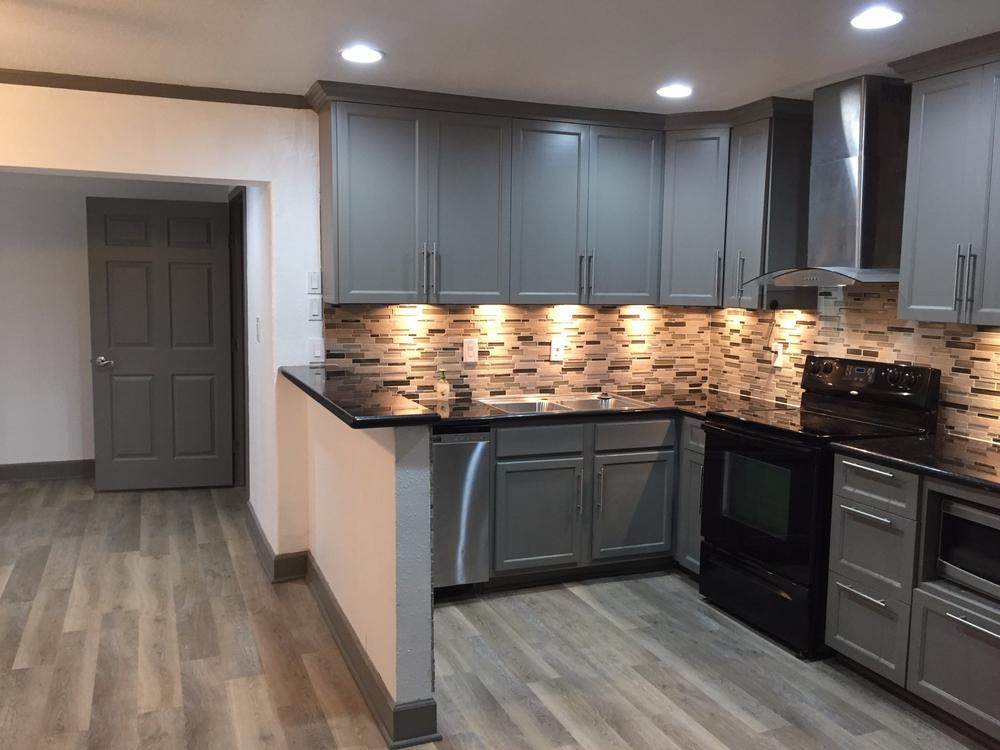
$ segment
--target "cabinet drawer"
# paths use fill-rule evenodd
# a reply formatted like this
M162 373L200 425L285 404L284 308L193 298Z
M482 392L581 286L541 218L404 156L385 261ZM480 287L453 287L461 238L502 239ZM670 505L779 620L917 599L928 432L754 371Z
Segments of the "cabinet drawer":
M705 436L702 421L685 417L683 421L681 442L683 449L704 453L705 443Z
M496 430L496 454L499 458L515 456L566 454L579 454L583 452L585 424L553 425L530 427L504 428Z
M620 422L598 423L595 428L595 451L615 451L639 449L669 447L674 445L675 440L673 420L633 420Z
M893 599L880 596L850 578L831 573L829 579L826 627L826 642L830 647L901 686L905 685L910 608L906 604Z
M1000 739L1000 610L993 616L988 616L917 589L913 597L912 632L907 685L909 690L995 738Z
M910 519L917 519L918 482L920 478L916 475L857 458L838 455L835 460L834 479L834 494L850 500L888 511Z
M869 591L906 602L910 602L913 583L916 548L917 522L882 510L834 495L831 530L830 569L855 580Z

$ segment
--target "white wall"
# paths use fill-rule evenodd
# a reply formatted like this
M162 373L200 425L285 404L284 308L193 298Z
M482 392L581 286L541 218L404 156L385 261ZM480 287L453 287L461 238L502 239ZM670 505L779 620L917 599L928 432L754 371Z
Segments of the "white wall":
M0 172L0 322L0 395L0 465L22 463L90 459L94 458L86 218L85 199L89 196L225 201L229 190L223 186L179 184Z
M306 338L321 335L322 322L308 322L304 297L308 271L319 269L319 169L317 117L312 111L190 101L0 84L0 170L21 170L251 186L248 192L248 250L249 474L251 503L273 548L279 553L306 549L308 542L308 521L305 497L278 497L279 462L275 388L278 365L306 362ZM10 352L3 351L0 368L12 367ZM261 341L254 336L256 317L260 317Z

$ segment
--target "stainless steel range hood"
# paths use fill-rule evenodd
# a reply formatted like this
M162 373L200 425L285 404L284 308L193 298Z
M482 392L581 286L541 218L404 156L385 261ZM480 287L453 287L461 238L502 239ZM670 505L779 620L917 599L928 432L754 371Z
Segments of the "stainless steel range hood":
M759 278L774 286L840 286L869 282L898 282L909 115L910 89L898 79L862 76L815 90L814 99L808 227L807 267L772 271Z

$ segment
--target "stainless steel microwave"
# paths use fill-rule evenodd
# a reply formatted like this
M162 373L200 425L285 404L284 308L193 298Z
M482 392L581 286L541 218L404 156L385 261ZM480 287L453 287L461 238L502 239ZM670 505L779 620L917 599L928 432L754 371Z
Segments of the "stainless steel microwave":
M937 561L937 572L942 577L996 599L1000 601L1000 511L969 503L948 499L941 502L940 532Z

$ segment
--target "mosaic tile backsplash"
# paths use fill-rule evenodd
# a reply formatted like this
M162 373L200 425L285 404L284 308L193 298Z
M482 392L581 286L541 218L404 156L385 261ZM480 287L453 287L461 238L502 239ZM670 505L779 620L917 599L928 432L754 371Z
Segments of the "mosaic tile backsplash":
M817 311L777 311L770 339L786 346L784 366L773 368L766 346L773 313L691 308L482 305L465 307L417 305L327 307L326 340L329 360L414 397L431 397L439 370L444 370L458 397L479 397L504 393L593 391L641 389L652 395L711 387L797 404L801 371L806 354L841 356L932 366L942 370L942 428L970 436L1000 442L1000 330L979 329L969 325L903 322L896 320L896 285L862 285L822 291ZM557 333L566 336L565 362L549 363L550 338ZM462 339L478 337L480 354L477 363L461 363Z

